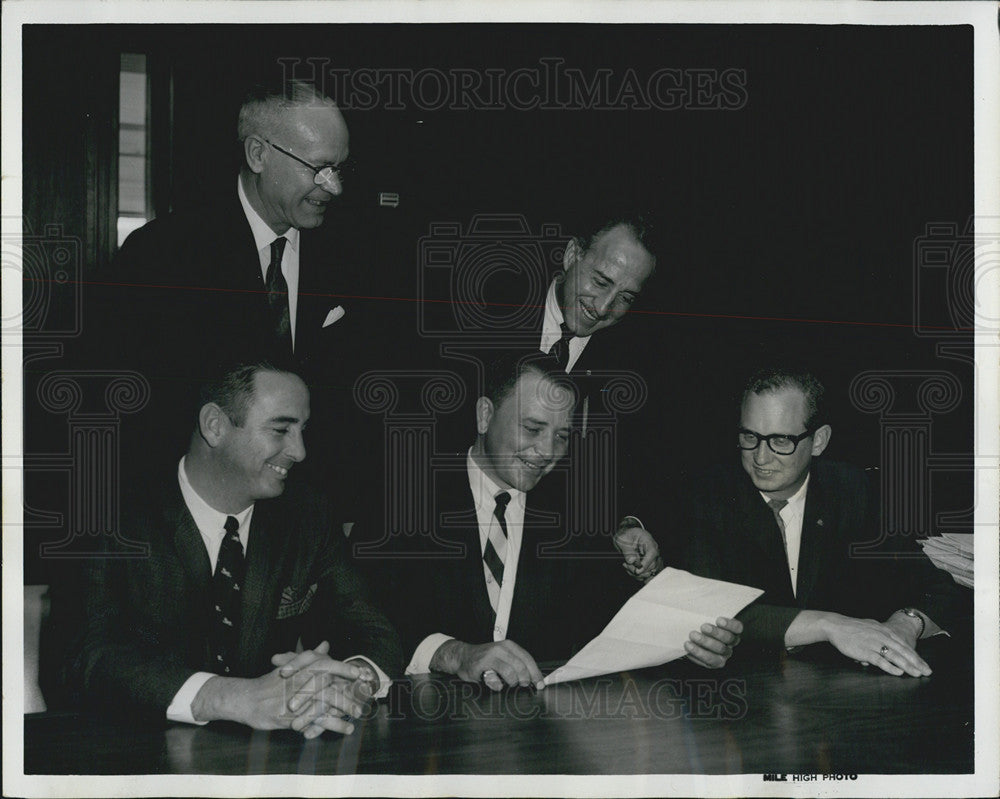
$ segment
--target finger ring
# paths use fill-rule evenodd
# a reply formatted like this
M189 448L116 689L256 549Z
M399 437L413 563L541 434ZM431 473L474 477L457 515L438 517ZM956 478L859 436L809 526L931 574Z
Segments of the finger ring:
M884 645L883 645L880 650L879 652L882 657L885 658L889 652L889 650L888 646Z

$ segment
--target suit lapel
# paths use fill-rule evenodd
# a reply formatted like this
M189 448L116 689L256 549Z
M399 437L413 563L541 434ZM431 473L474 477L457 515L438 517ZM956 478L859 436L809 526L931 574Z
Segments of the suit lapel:
M321 290L315 279L314 270L309 268L308 256L313 239L303 231L299 233L299 259L298 292L295 331L295 353L300 358L310 355L315 337L319 334L323 320L318 318L320 310L327 298L317 295Z
M251 520L246 557L246 569L242 594L240 638L240 652L243 659L252 658L254 652L259 650L270 627L269 621L277 615L276 605L280 594L275 585L283 576L284 545L290 540L290 535L280 529L280 519L274 511L274 502L260 501L255 506Z
M523 636L524 631L535 625L531 620L546 613L541 599L551 596L550 588L558 554L551 555L543 565L539 560L538 550L543 541L538 532L547 525L547 515L535 512L529 504L525 509L525 515L518 558L517 573L508 626L508 638L513 630L513 637ZM551 635L556 636L556 630Z
M813 469L807 491L801 538L798 571L798 584L797 599L804 607L808 604L812 596L825 563L828 569L833 562L830 553L836 520L831 516L831 508L827 500L824 489L817 470Z
M793 602L795 595L792 590L791 578L787 564L787 555L782 541L781 532L774 517L773 513L741 468L738 485L736 524L745 530L749 548L746 556L760 563L759 572L769 574L770 578L765 583L776 587L781 585L780 602Z
M205 544L197 527L181 496L175 479L176 497L166 505L164 525L166 529L173 529L173 539L178 557L187 579L197 593L207 592L212 579L211 566Z
M470 609L476 630L489 631L486 640L492 640L492 629L494 625L494 614L486 587L478 520L470 487L467 469L463 469L445 473L450 483L449 487L443 494L452 498L449 507L462 510L448 512L440 517L447 532L442 532L442 538L459 543L464 547L464 557L460 560L455 560L456 578L454 582L459 588L453 596L470 602Z
M223 223L225 229L218 229L212 239L217 248L216 263L218 269L225 270L228 274L219 276L219 285L225 288L233 287L242 292L255 292L260 294L262 305L266 305L263 276L260 260L253 234L238 198L233 197L234 205Z
M465 588L458 596L467 596L472 598L472 610L477 628L487 630L488 634L486 640L492 640L492 629L494 625L495 617L486 585L478 523L473 509L472 525L466 533L467 555L463 570L467 584Z

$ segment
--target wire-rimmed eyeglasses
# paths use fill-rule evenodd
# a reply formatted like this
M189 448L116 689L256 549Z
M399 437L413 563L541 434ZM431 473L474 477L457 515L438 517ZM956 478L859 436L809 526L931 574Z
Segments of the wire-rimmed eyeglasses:
M330 183L336 178L339 183L343 183L346 176L351 176L356 172L356 165L354 160L349 157L339 164L316 166L297 156L293 153L268 140L263 140L280 152L312 170L314 174L314 183L321 186Z

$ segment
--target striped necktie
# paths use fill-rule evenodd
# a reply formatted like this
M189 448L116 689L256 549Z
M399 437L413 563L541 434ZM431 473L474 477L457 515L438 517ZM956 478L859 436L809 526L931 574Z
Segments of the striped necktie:
M490 574L495 582L496 590L489 590L491 603L496 613L499 594L499 589L503 582L504 566L507 549L508 533L505 515L506 508L511 499L511 494L505 491L495 495L496 504L493 514L499 525L491 525L487 541L484 550L483 559Z

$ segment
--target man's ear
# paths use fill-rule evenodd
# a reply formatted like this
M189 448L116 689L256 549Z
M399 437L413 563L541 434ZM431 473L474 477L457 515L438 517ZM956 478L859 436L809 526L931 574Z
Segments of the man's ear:
M484 435L487 431L495 411L492 401L488 398L484 396L478 399L476 405L476 409L477 431L479 435Z
M583 249L581 243L575 238L571 238L567 244L563 256L563 267L564 271L568 271L583 255Z
M817 456L821 455L828 445L832 434L832 428L828 425L823 425L817 429L813 435L812 455Z
M214 403L207 403L201 407L198 418L199 432L203 440L211 447L217 447L233 424L224 411Z
M263 170L265 157L266 143L261 139L255 135L250 135L244 141L244 156L249 169L257 175Z

